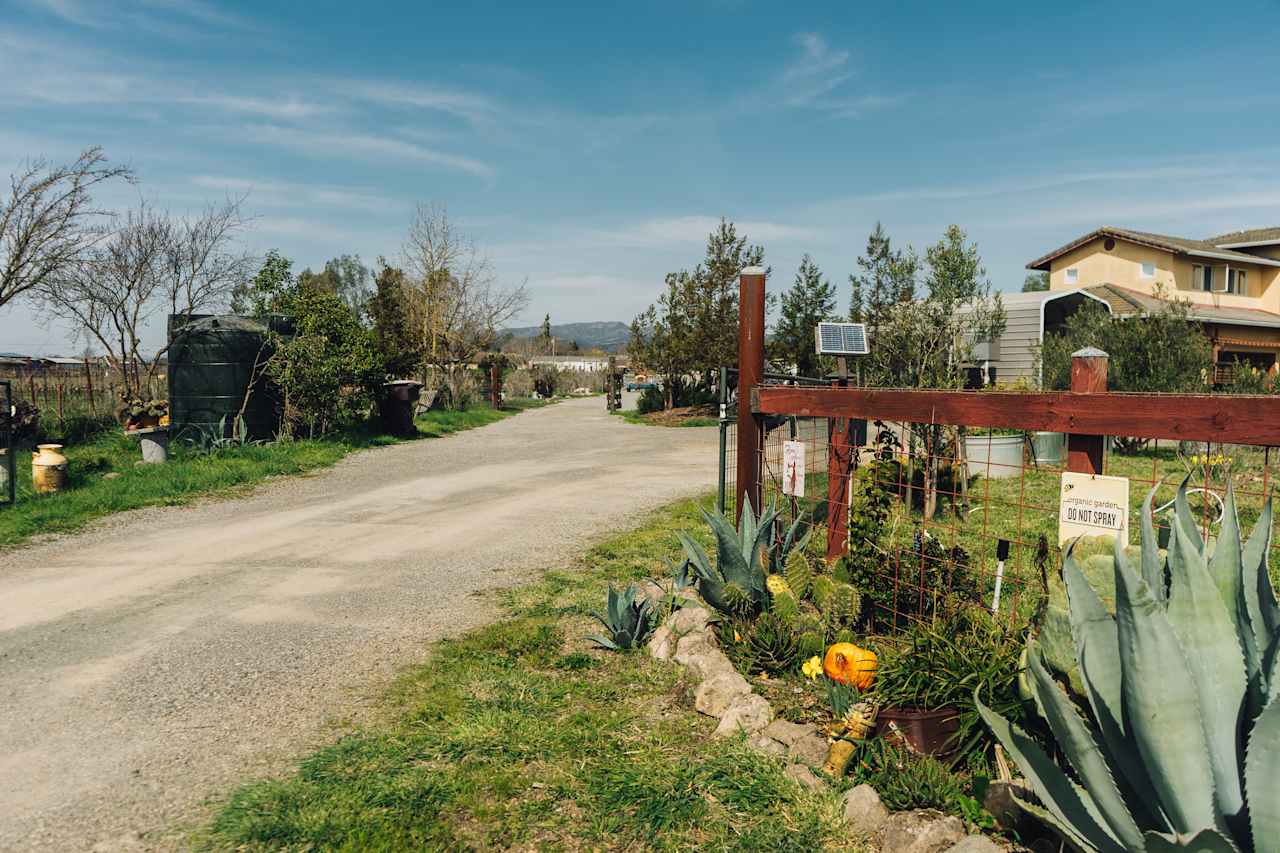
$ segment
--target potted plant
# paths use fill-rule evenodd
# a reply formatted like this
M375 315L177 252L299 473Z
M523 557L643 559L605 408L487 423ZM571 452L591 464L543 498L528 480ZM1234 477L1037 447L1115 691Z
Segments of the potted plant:
M986 736L972 698L976 688L986 700L1013 713L1020 703L1016 685L1024 631L1008 630L981 606L950 599L941 608L943 615L916 622L906 633L883 640L874 695L879 708L876 734L902 740L916 752L941 757L967 753Z
M116 416L127 432L167 425L169 411L167 399L146 399L122 393L120 402L116 410Z

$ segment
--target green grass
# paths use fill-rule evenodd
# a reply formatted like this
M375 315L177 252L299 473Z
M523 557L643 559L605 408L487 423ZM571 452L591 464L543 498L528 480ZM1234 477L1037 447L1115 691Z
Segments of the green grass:
M70 533L94 520L118 512L150 506L182 505L200 497L223 493L275 476L302 474L329 466L355 450L398 443L407 440L360 430L326 439L279 442L200 454L173 444L168 462L163 465L134 465L141 457L139 445L116 428L69 444L64 451L69 460L70 489L54 495L34 495L31 485L31 451L19 450L16 455L17 501L14 506L0 509L0 547L14 547L41 533ZM545 405L545 401L513 400L499 410L479 406L463 412L429 412L416 419L420 438L434 438L492 423L529 408ZM105 476L115 471L119 477Z
M629 423L647 426L657 426L673 428L694 427L705 427L716 426L720 423L716 417L696 417L674 420L651 420L646 416L634 409L614 411L613 414L622 418Z
M710 740L714 721L695 712L679 667L655 661L642 652L619 654L594 649L582 636L592 631L586 610L600 606L606 585L666 572L666 559L677 555L676 530L701 530L697 501L683 501L651 515L637 529L613 537L590 550L580 562L505 595L506 619L436 646L430 661L406 673L386 698L381 722L361 729L309 757L288 778L250 783L234 793L199 842L214 849L369 850L423 849L800 850L859 849L842 831L836 795L806 791L784 775L781 762L750 751L740 740Z

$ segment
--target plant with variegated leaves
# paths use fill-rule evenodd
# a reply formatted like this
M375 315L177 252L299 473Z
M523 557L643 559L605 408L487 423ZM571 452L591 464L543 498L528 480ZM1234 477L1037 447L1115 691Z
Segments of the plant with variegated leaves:
M716 537L716 561L713 565L703 548L684 531L678 534L697 578L698 591L706 602L729 616L746 617L755 616L767 607L768 597L762 554L768 545L774 522L778 514L773 507L756 518L749 500L743 503L738 529L724 515L701 511Z
M1202 851L1208 853L1277 853L1280 848L1280 613L1267 569L1273 508L1269 499L1248 541L1242 544L1233 493L1229 490L1217 545L1210 550L1198 530L1182 482L1176 498L1167 558L1160 559L1152 514L1153 488L1141 518L1141 553L1137 565L1118 543L1114 553L1115 615L1111 615L1070 551L1064 560L1071 632L1088 710L1079 708L1049 673L1037 642L1028 643L1028 681L1035 699L1073 773L1069 776L1026 734L980 703L984 719L1024 772L1041 805L1020 804L1085 851Z

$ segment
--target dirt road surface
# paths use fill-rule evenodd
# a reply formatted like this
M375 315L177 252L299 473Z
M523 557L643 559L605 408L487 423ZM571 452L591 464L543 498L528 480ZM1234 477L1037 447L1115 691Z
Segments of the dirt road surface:
M344 722L359 717L399 668L424 656L428 641L463 631L497 615L492 590L533 578L541 570L565 564L589 541L635 522L638 512L714 487L716 430L632 426L605 415L600 397L561 403L467 433L360 453L315 476L275 481L240 499L132 513L86 532L0 555L0 850L121 850L182 848L185 829L208 818L208 800L225 794L238 780L282 770L305 749L333 738Z

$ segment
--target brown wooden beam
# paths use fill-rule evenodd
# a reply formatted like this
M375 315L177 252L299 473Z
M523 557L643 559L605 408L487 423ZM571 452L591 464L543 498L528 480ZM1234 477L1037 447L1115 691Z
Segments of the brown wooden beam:
M1220 442L1280 447L1280 396L1214 395L1166 395L1109 393L948 391L812 388L789 386L760 386L752 392L752 411L761 415L791 414L799 416L860 418L876 420L963 425L971 427L1001 427L1069 433Z

